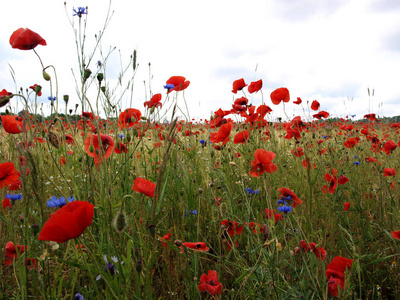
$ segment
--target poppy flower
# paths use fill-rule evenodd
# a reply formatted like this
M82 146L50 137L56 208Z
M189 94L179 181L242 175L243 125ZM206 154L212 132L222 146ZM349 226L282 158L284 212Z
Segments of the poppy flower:
M96 165L101 164L103 158L106 159L112 155L114 147L115 144L113 139L109 136L104 134L100 134L101 144L102 149L100 149L100 145L98 137L98 134L90 134L85 140L84 144L85 146L85 152L86 152L88 156L93 157Z
M342 175L340 176L339 176L338 180L338 184L341 185L345 184L345 183L349 182L349 180L346 176Z
M17 255L20 255L25 252L28 248L28 246L24 246L18 245L16 247L12 241L6 243L6 252L4 261L4 265L9 266L14 262L15 258L17 258Z
M155 190L156 184L144 178L138 177L134 180L134 183L132 188L133 190L144 194L150 197L154 197Z
M161 238L160 239L163 247L165 248L169 245L168 244L164 242L166 241L169 241L171 236L172 236L172 233L169 232L166 234Z
M393 231L391 232L391 236L396 239L399 239L400 241L400 230L398 231Z
M201 292L206 292L212 296L217 295L215 294L221 295L223 287L221 283L219 283L216 271L212 270L209 270L207 276L206 274L202 274L200 278L200 283L198 286L198 290Z
M148 101L144 102L144 107L148 107L149 109L155 107L162 107L162 103L160 102L162 98L162 97L161 93L153 95L153 96L150 101Z
M6 105L8 102L9 104L9 100L13 97L11 92L7 92L4 88L1 92L0 90L0 107L2 107Z
M167 94L173 91L180 91L184 90L189 86L190 82L191 81L186 81L186 78L182 76L173 76L169 78L166 83L166 85L168 88L169 86Z
M38 45L47 45L45 40L38 34L34 32L27 28L20 28L13 32L11 36L9 41L12 48L14 48L22 50L28 50L33 49Z
M303 148L302 147L298 147L298 148L291 151L292 154L296 157L300 157L304 155L305 155L303 151Z
M227 228L228 234L232 237L234 237L234 235L240 235L243 231L243 225L238 226L239 224L238 222L234 222L230 220L223 220L225 221L221 221L221 225L223 225Z
M265 149L257 149L254 154L255 161L251 161L252 167L252 168L249 172L249 174L253 177L257 177L263 174L264 172L271 173L275 172L278 168L272 161L276 156L276 154L272 152L264 150Z
M94 120L94 116L92 112L82 112L82 116L88 118L92 120Z
M261 78L260 80L259 80L255 82L251 82L249 86L248 87L248 92L252 94L252 93L257 92L260 90L261 90L263 83Z
M254 233L252 234L256 234L264 232L264 230L263 226L254 222L250 222L248 225L249 229L250 230ZM247 222L244 224L247 225Z
M182 245L188 248L192 249L196 251L205 251L205 252L209 251L209 247L207 247L207 244L203 242L188 242L186 243L182 243Z
M376 114L372 113L370 114L363 115L365 116L363 117L373 122L376 120Z
M308 244L303 240L302 239L299 243L299 248L304 252L313 252L319 260L324 260L327 254L325 249L321 247L317 246L318 245L314 243L310 243Z
M291 201L292 199L292 204L293 208L295 208L300 205L300 204L304 202L300 199L298 197L294 192L286 188L282 187L283 188L279 188L278 190L281 194L277 197L282 198L280 197L288 198L290 195Z
M392 151L396 149L397 145L391 140L390 140L385 143L384 148L386 154L389 155L393 152Z
M246 97L242 97L237 99L234 101L234 104L241 106L247 105L248 101L248 99Z
M343 203L344 207L344 211L347 211L350 207L350 202L346 202L348 203Z
M357 139L353 138L349 138L345 141L347 142L344 142L344 146L350 149L355 147L358 142Z
M346 269L350 269L352 266L352 260L340 256L336 256L331 263L327 265L327 270L326 268L325 274L328 280L328 291L333 297L337 297L339 293L338 290L338 284L342 290L345 286L345 273Z
M35 85L28 87L31 89L36 92L36 87L42 88L36 84L33 84ZM37 96L42 96L42 92L40 90L37 94Z
M391 176L395 176L397 173L395 169L393 168L384 168L383 173L385 174L383 175L384 177Z
M2 117L1 115L1 119L4 129L7 133L14 134L18 134L22 132L26 132L27 130L27 126L24 126L22 119L18 116L3 115Z
M310 158L307 158L303 160L302 164L305 168L310 170L314 168L316 168L316 163L315 163L312 165L309 159Z
M270 95L271 100L273 104L278 105L282 102L281 101L285 102L289 102L290 101L290 97L289 90L286 88L284 86L273 91Z
M74 140L72 136L67 134L65 134L65 140L66 144L71 145L75 144L74 143Z
M118 124L120 128L129 128L133 126L138 123L141 117L141 112L138 110L133 108L129 108L125 110L119 115L119 119Z
M15 166L14 163L10 162L0 163L0 188L3 188L10 185L14 182L18 180L19 180L20 176L19 172L15 170Z
M298 96L296 101L293 101L293 103L298 105L302 103L302 99L299 97Z
M29 270L36 269L37 267L37 263L35 259L33 258L28 258L25 260L25 264Z
M53 241L58 243L62 243L80 236L92 222L94 214L94 205L85 201L72 201L55 211L45 223L39 236L38 240Z
M121 143L122 142L117 142L116 147L115 145L114 152L117 154L125 153L127 152L127 148L126 148L125 144Z
M224 124L220 127L218 132L215 132L211 133L210 140L213 143L218 143L223 142L223 146L224 145L229 141L229 136L232 129L232 123L230 122Z
M325 111L322 111L318 112L319 113L313 115L313 117L319 120L322 118L326 118L329 117L329 113Z
M241 79L235 80L233 83L233 87L232 92L236 94L238 90L239 91L243 89L243 88L247 86L247 85L242 77Z
M328 173L325 174L323 179L329 183L329 187L326 185L325 184L322 188L322 190L325 194L327 191L331 194L333 194L335 191L337 187L337 176L336 178L337 171L336 169L332 169L332 175L331 175Z
M320 107L320 103L316 100L314 100L311 105L311 109L315 111L317 111L319 108Z
M234 138L234 144L245 144L249 136L249 132L247 130L243 130L245 131L242 131L236 134Z
M265 209L266 218L268 219L272 219L273 218L275 222L275 225L278 221L283 220L283 214L275 213L275 211L270 209Z

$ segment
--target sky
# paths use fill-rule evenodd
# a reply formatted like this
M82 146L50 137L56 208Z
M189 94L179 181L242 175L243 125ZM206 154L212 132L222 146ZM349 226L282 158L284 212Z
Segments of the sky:
M166 91L163 87L170 76L183 76L192 83L185 91L171 96L160 112L166 111L175 95L182 110L178 115L197 119L208 118L217 109L230 110L235 99L246 96L253 105L259 106L263 101L273 109L271 119L281 117L285 119L300 115L306 119L314 113L308 108L313 100L319 100L322 110L328 111L333 117L356 115L355 120L368 113L375 113L381 116L400 115L400 0L251 0L247 1L227 0L212 1L154 0L144 1L72 0L67 2L50 0L14 0L3 3L3 11L11 12L2 16L2 29L0 33L0 88L14 93L36 83L43 87L43 93L38 102L44 114L50 113L50 86L41 76L42 69L37 56L31 51L13 50L8 42L12 32L21 27L35 31L46 40L47 46L37 46L36 50L45 66L54 65L57 75L59 100L65 93L70 96L69 109L75 109L75 103L79 103L73 71L77 74L78 64L74 30L78 28L78 16L72 17L74 7L88 7L86 29L86 55L94 49L95 37L104 28L109 6L111 17L105 29L100 45L103 55L97 51L88 67L94 72L98 71L97 61L103 61L110 49L114 49L108 57L105 74L107 87L115 91L115 101L122 110L133 106L145 113L143 104L152 94L163 93L162 102L166 101ZM133 78L132 95L118 84L118 78L136 49L138 67ZM292 103L273 105L270 99L271 91L281 87L288 88L293 102L299 96L303 101L301 107ZM261 92L249 94L246 87L243 92L232 93L232 82L242 77L247 84L262 79L263 87ZM16 112L23 108L22 101L12 98L11 108ZM96 97L96 86L92 84L89 100L94 104ZM130 67L123 82L125 88L132 71ZM65 111L64 104L60 102L59 112ZM11 65L16 83L10 73Z

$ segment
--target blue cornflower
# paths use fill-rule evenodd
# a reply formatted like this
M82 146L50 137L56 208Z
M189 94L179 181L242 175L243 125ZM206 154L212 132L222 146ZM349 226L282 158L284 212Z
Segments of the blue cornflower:
M22 194L7 194L4 196L10 200L14 201L17 200L21 200L22 198Z
M203 139L199 141L199 142L203 145L207 142Z
M111 275L118 274L119 274L119 271L115 269L115 265L113 263L109 262L106 255L103 256L103 257L106 263L106 264L103 268L105 272L109 272ZM114 256L112 256L111 259L114 263L118 263L118 258ZM98 275L96 278L96 280L100 280L102 278L101 275ZM120 263L123 264L123 262Z
M353 118L357 116L355 114L350 116L353 117Z
M83 14L87 14L86 9L85 7L78 7L78 11L74 8L73 7L73 12L74 12L73 16L79 16L77 17L81 18Z
M189 213L186 209L185 211L185 217L189 216L190 214L195 215L197 215L197 210L189 210Z
M124 134L120 134L118 137L122 139L123 137L124 139Z
M47 207L54 207L52 208L58 207L60 208L66 205L67 203L65 198L63 197L58 198L54 196L52 196L50 200L47 201ZM68 202L68 203L74 201L74 196L67 198Z
M76 295L75 293L74 300L84 300L84 297L78 292Z
M246 193L249 194L258 194L259 193L259 189L255 190L249 189L251 188L246 188Z
M102 62L99 60L98 59L97 66L100 67L102 66Z
M328 137L325 135L323 135L323 138L326 139Z
M358 156L359 155L355 155L354 157L353 155L353 158L357 158Z
M285 214L289 212L291 212L292 208L292 206L282 205L284 206L279 206L277 209L281 212L285 213Z
M168 90L168 91L173 89L175 86L172 84L168 84L164 85L164 88Z
M51 101L55 101L56 99L55 95L53 98L50 96L48 96L48 100Z
M352 163L355 165L360 165L360 162L356 161Z

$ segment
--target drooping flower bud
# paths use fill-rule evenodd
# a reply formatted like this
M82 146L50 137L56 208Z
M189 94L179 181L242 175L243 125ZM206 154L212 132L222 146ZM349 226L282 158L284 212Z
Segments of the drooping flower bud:
M41 92L42 87L40 85L36 85L35 88L35 93L38 94Z
M89 78L91 74L92 73L90 69L85 69L84 72L83 76L85 80Z
M97 75L97 79L100 83L102 81L104 77L103 73L98 73Z
M51 79L50 75L44 70L43 71L43 77L46 81L50 81Z
M124 212L122 211L120 211L116 216L116 218L114 220L114 226L117 232L120 233L125 229L127 224L126 220L126 216Z
M50 131L48 133L48 139L50 144L57 149L59 149L60 145L59 139L57 135L54 133Z

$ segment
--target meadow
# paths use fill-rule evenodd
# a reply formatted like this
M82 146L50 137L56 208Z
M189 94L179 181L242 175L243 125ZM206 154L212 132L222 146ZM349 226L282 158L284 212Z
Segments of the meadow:
M185 90L190 88L190 81L181 75L168 77L161 93L151 94L148 100L125 109L118 107L122 89L109 87L107 80L106 61L93 62L97 48L85 53L85 8L74 9L77 51L79 70L76 77L80 105L71 106L68 95L58 95L57 76L53 66L44 66L37 50L47 42L37 33L22 27L10 35L10 47L37 55L43 68L39 80L51 88L52 115L45 117L38 113L38 100L42 96L42 86L34 83L14 94L5 87L0 93L0 105L7 110L2 115L0 154L0 186L3 200L0 217L1 272L0 299L332 299L397 299L399 294L400 215L399 188L396 172L399 168L399 124L369 113L356 122L351 116L339 119L320 109L319 100L305 101L291 96L288 88L278 87L257 107L248 102L249 94L262 94L262 79L249 83L242 77L232 83L232 92L237 99L226 107L216 108L209 120L194 121L189 118L184 96ZM302 106L305 115L274 121L269 116L275 106ZM123 95L133 92L132 81L137 65L135 51L121 77L128 78ZM26 108L18 114L13 109L15 101L23 102ZM59 114L59 107L65 107L65 113ZM184 115L183 120L176 117L177 113Z

